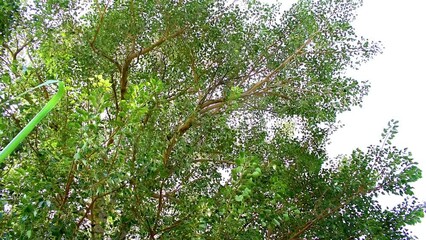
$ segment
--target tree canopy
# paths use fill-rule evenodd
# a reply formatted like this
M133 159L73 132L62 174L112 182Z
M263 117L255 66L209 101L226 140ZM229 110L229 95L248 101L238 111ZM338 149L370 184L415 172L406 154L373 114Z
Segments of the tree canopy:
M330 135L337 127L336 115L361 104L370 84L346 76L346 69L357 67L381 52L380 44L358 36L351 24L362 1L358 0L301 0L284 12L279 7L250 0L232 2L223 0L176 1L168 0L144 1L139 0L103 1L34 0L30 1L6 1L0 10L1 15L14 16L0 21L2 35L0 57L0 146L4 147L41 108L55 92L50 86L10 101L14 96L49 79L60 79L66 84L66 97L12 155L0 164L0 236L4 239L241 239L414 239L405 226L418 223L423 216L423 209L415 197L411 184L421 177L421 172L408 150L395 147L391 142L397 132L397 121L390 122L378 144L337 159L328 156L325 148ZM382 206L376 197L385 194L402 196L400 204L392 208Z

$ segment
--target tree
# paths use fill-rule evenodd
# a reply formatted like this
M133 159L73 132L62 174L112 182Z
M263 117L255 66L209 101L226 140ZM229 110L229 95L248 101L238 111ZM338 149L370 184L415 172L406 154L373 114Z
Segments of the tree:
M1 166L1 202L0 228L4 239L29 238L125 239L133 236L149 239L413 239L404 226L419 222L423 214L422 206L415 198L410 184L422 176L409 152L392 146L390 141L397 131L397 121L390 122L379 145L370 147L367 152L356 150L349 156L331 160L325 150L327 138L336 127L336 115L360 104L368 91L368 84L345 76L345 69L355 68L381 51L379 44L357 36L351 24L361 0L302 0L281 14L278 5L268 5L253 1L134 1L36 1L23 2L19 9L20 16L3 44L1 71L0 101L4 102L19 93L48 79L64 80L67 90L66 97L54 111ZM54 91L45 89L1 105L1 146L5 146ZM377 200L379 194L397 194L403 197L401 204L392 209L383 208Z
M1 32L0 39L0 43L3 43L4 38L10 33L10 29L17 17L18 7L19 3L15 0L3 0L0 4L0 34Z

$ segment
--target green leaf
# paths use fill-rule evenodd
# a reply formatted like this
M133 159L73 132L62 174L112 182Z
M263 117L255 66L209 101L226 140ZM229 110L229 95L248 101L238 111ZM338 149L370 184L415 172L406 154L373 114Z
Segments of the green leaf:
M235 199L237 202L242 202L244 198L244 196L242 195L237 195L236 194Z
M9 214L3 214L0 230L3 238L88 239L115 239L125 235L154 236L165 239L262 239L266 237L284 239L384 239L404 239L414 237L404 230L406 225L417 223L422 216L418 211L420 204L413 194L411 183L420 179L421 173L409 152L392 145L399 123L391 120L379 143L336 159L330 159L325 143L338 125L337 115L361 104L369 89L369 83L350 78L346 73L381 52L381 45L358 36L352 24L362 1L299 1L285 11L278 6L256 1L242 1L232 4L227 1L103 1L59 0L35 1L31 6L6 0L18 4L12 13L26 17L7 23L13 17L0 18L0 29L6 51L1 52L3 74L0 79L0 103L51 76L63 79L67 87L67 94L49 117L38 126L0 166L0 182L4 204L13 206ZM4 147L37 112L35 104L45 102L56 90L44 84L40 90L26 94L22 100L0 105L0 145ZM403 201L393 209L387 209L373 197L383 194L401 194ZM15 56L10 51L23 48Z

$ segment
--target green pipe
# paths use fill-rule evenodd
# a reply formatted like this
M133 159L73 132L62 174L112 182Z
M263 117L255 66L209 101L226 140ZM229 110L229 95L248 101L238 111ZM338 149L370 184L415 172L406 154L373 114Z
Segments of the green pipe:
M54 83L58 83L58 88L57 92L32 120L15 136L12 140L0 153L0 165L16 148L29 134L42 119L45 118L48 113L54 108L65 93L64 83L61 81L53 80L49 80L44 83L37 86L27 91L19 96L20 96L28 92L45 85Z

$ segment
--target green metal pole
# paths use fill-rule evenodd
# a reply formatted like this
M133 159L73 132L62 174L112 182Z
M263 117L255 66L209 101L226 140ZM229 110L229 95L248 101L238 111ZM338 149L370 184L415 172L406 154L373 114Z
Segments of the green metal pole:
M58 90L56 94L52 98L28 124L15 136L12 140L0 153L0 163L2 163L16 148L29 134L42 119L46 117L46 116L57 104L65 93L64 83L61 81L52 80L40 85L32 89L38 88L44 85L54 83L58 83Z

